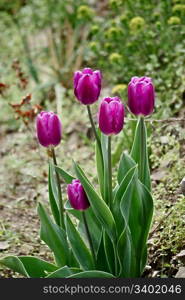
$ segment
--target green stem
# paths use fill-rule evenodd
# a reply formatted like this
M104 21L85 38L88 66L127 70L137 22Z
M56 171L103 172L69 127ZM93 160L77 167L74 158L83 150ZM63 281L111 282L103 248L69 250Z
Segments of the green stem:
M96 130L94 122L92 116L90 105L87 105L87 109L89 118L93 132L98 145L99 149L101 149L101 144L100 139L97 133L97 130Z
M141 132L140 133L141 138L140 145L140 160L139 173L139 177L141 181L141 182L145 182L145 159L146 155L145 150L146 152L146 148L145 133L144 135L145 129L144 118L142 115L140 118L141 125L140 128Z
M95 266L96 264L96 257L93 244L89 229L85 213L85 211L82 211L82 215L83 219L86 232L87 237L91 251L94 263Z
M111 209L112 203L112 166L111 151L111 136L108 136L108 148L107 152L108 158L108 175L107 173L108 179L108 187L107 185L108 191L108 204Z
M60 223L62 228L65 228L64 219L64 209L62 197L61 187L60 183L60 179L58 174L56 170L55 169L56 179L58 191L59 205L60 219ZM54 148L52 146L51 151L54 164L55 165L57 166L57 162Z

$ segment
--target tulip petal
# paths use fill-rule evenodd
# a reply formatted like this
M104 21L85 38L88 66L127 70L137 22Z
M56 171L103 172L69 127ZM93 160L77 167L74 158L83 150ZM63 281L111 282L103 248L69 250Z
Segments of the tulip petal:
M128 105L130 109L131 112L136 115L142 115L146 116L151 114L153 110L154 106L155 98L154 85L153 87L152 81L150 77L142 76L144 77L133 77L130 82L128 86Z
M122 130L124 122L124 107L119 98L117 97L107 97L106 99L105 97L101 103L99 110L99 127L102 132L107 135L116 134L117 134Z
M41 117L38 115L36 122L37 132L37 136L40 144L45 147L48 147L49 145L48 133L45 126L45 123L42 122L42 117Z
M103 100L100 106L99 113L99 127L102 132L107 135L111 134L112 132L112 116L109 112L109 103Z
M51 115L48 121L49 132L50 140L51 145L56 146L60 143L62 135L62 130L60 121L57 115L53 114L54 115Z
M74 81L74 86L76 89L79 79L82 77L80 76L84 76L83 75L81 71L76 71L74 74L73 83Z
M91 104L97 101L100 93L101 87L101 74L99 70L94 71L90 68L86 68L81 71L79 71L75 72L74 77L74 93L76 97L82 104L87 105Z

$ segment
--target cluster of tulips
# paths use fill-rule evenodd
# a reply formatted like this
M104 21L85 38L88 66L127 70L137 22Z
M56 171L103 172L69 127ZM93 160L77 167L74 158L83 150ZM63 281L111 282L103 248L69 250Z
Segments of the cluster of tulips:
M36 127L38 140L41 145L48 148L48 152L52 159L49 164L49 200L52 218L46 211L43 205L39 202L38 211L41 223L40 237L49 247L54 255L55 263L51 264L38 258L29 256L9 256L0 260L2 264L28 277L77 277L141 277L147 261L147 239L151 224L153 212L153 203L152 199L147 147L147 136L144 118L153 112L155 99L154 87L150 77L133 77L128 86L128 106L132 114L138 117L132 149L130 154L123 153L120 158L115 186L112 182L111 137L120 133L123 128L125 111L123 103L119 97L106 97L100 102L98 114L98 129L93 120L90 106L97 101L100 95L102 80L101 72L86 68L81 71L74 72L74 93L78 101L86 107L95 138L95 148L97 172L99 187L97 191L79 165L73 161L74 171L74 176L58 166L54 148L59 145L62 137L62 126L59 116L51 112L42 112L37 116ZM68 199L65 203L62 195L60 177L66 184Z

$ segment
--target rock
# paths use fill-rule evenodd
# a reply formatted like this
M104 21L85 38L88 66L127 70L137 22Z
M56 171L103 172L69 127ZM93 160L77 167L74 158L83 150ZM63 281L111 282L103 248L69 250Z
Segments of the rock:
M180 267L176 275L175 274L175 278L185 278L185 267Z
M9 248L9 243L6 241L0 241L0 251L1 251L5 250Z
M166 136L161 136L160 140L162 144L168 144L169 142L169 138Z
M24 245L22 245L21 248L20 254L23 255L28 255L29 254L30 255L33 251L34 250L33 246L26 244Z
M154 172L151 176L152 180L155 181L161 181L165 178L166 174L166 171L162 170L161 170Z
M174 257L178 259L185 264L185 250L181 250L183 251L179 251L181 252L179 253Z

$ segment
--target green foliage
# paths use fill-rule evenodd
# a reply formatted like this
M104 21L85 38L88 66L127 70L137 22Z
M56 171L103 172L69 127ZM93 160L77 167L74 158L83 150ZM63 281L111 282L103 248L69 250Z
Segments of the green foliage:
M78 231L77 231L70 218L67 214L66 217L66 232L73 252L80 265L85 270L93 269L94 267L92 257L89 251L89 250L82 239Z
M17 256L8 256L0 260L0 263L7 267L8 267L21 274L25 276L26 277L36 277L34 278L46 277L47 273L53 272L57 270L57 266L54 265L35 257L23 256L15 257Z
M53 223L51 219L47 214L44 208L40 203L38 207L38 212L41 222L41 230L40 234L41 238L49 247L53 252L54 254L57 265L61 267L66 265L69 259L69 247L67 242L66 233L57 224Z
M88 52L89 58L95 65L106 72L106 76L110 85L125 84L127 85L133 75L138 76L149 76L153 78L156 87L157 95L156 117L160 117L165 118L177 111L183 106L182 100L182 96L184 89L184 71L181 66L183 65L185 60L184 51L184 37L185 33L184 26L184 3L180 3L176 4L171 1L158 1L154 2L140 0L135 3L132 1L110 1L106 16L104 15L94 20L94 26L98 26L99 30L93 34L92 41L99 42L98 51L90 47ZM110 68L110 61L111 63L111 71Z

